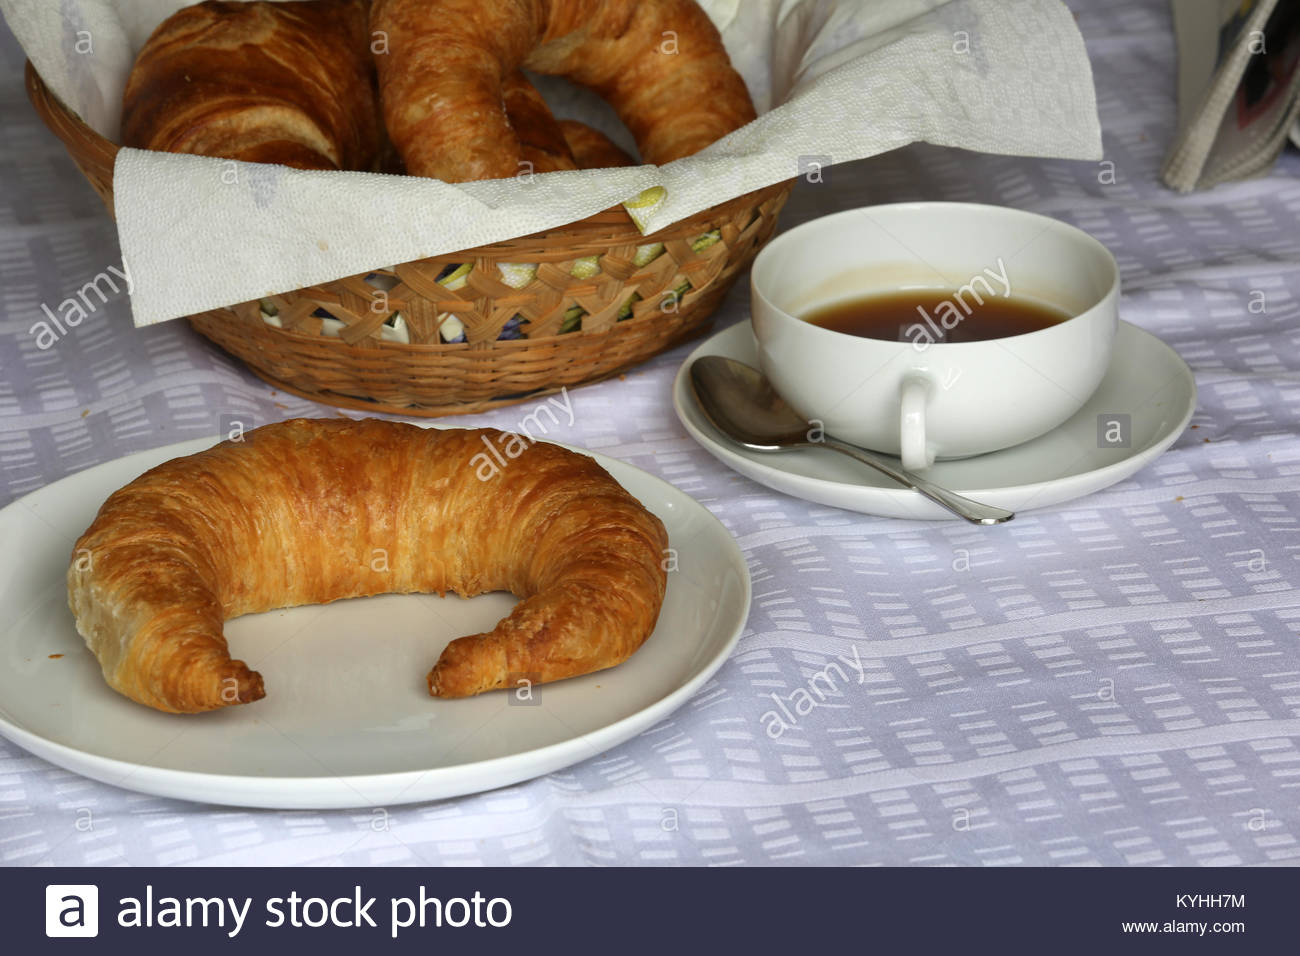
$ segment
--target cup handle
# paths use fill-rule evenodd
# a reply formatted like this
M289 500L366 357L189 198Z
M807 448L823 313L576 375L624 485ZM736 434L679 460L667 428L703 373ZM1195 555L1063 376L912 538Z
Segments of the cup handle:
M933 389L933 382L927 374L915 370L904 376L900 393L900 456L904 469L911 471L921 471L931 466L935 459L933 449L927 444L925 417L927 404Z

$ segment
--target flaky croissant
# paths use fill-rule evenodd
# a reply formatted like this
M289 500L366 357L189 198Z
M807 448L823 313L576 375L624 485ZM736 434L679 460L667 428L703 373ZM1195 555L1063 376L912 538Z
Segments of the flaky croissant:
M662 524L588 456L493 430L429 429L394 422L301 419L268 425L197 454L161 464L112 494L77 543L67 577L69 600L80 633L97 657L109 685L137 702L168 712L200 712L264 697L262 676L229 655L221 624L226 618L278 608L388 592L456 592L464 597L504 588L523 599L491 632L460 638L447 645L427 678L430 694L457 698L511 685L558 680L617 665L638 649L654 627L667 586L662 557L668 541Z
M140 51L123 95L122 145L145 149L205 155L252 162L277 163L304 169L375 169L386 145L380 120L368 22L369 0L305 0L289 3L208 1L184 8L160 24Z
M631 166L636 164L634 159L602 132L577 120L566 119L558 121L558 125L569 149L579 168L586 169Z
M521 71L516 71L503 82L502 101L507 117L520 145L520 159L526 171L539 173L579 168L563 130L553 115L541 94ZM523 169L516 169L513 173L518 174Z
M635 161L603 133L588 125L575 120L556 120L541 94L520 70L504 80L502 98L507 117L520 145L520 159L527 172L544 172L634 165Z
M371 28L387 40L387 51L376 56L384 115L388 131L409 173L457 182L515 176L524 151L503 104L504 88L520 67L566 77L602 95L632 132L644 162L662 164L692 154L755 118L755 112L744 83L732 66L715 26L693 0L375 0Z

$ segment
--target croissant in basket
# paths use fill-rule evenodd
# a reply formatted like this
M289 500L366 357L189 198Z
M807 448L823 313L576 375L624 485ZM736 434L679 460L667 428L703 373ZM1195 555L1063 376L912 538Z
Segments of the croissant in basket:
M662 560L667 541L663 524L588 456L515 436L525 448L494 473L485 473L479 455L503 436L494 430L428 429L393 422L301 419L266 426L197 454L163 463L112 494L77 543L67 577L70 608L109 685L135 701L166 712L200 712L264 697L262 676L228 653L221 626L226 618L284 607L390 592L456 592L463 596L508 589L523 600L492 631L453 640L426 678L431 695L460 698L517 683L554 681L618 665L637 650L653 630L667 586Z
M453 182L514 176L528 156L502 100L519 67L566 77L604 97L632 133L645 162L661 164L693 154L756 117L744 81L732 67L718 31L694 0L375 0L371 28L386 39L387 50L376 57L386 127L409 172Z
M530 164L529 172L544 172L634 165L634 160L603 133L583 123L572 120L557 121L540 93L521 71L517 71L503 82L502 104L509 122L519 142L521 163Z
M287 165L299 168L404 171L382 125L375 62L389 63L386 31L370 28L370 0L300 0L293 2L208 0L177 11L158 26L138 54L123 95L122 144L133 147ZM575 120L556 121L541 95L519 69L510 69L496 78L494 116L484 117L468 103L445 101L435 116L437 133L426 145L443 151L440 170L449 182L484 178L507 162L509 176L525 168L540 172L632 164L634 160L602 133ZM402 88L427 98L428 88L400 70L424 74L429 65L417 56L404 58L398 72L387 70L395 109L400 109ZM490 146L501 153L489 169L473 155L497 122L510 131L509 139ZM478 42L471 23L461 23L455 41L457 51L472 50ZM404 51L412 33L400 30L397 42ZM408 171L432 175L427 165ZM444 16L448 11L430 9L428 16ZM422 151L404 153L418 162Z
M383 159L385 140L380 120L368 25L369 0L309 0L285 3L209 1L182 9L159 25L139 53L124 92L122 142L130 147L214 156L252 162L275 163L306 169L373 169Z

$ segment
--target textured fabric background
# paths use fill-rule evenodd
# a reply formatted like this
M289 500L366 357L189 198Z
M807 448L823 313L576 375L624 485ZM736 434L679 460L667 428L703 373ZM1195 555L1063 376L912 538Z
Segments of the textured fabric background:
M737 653L690 705L628 745L548 778L466 799L389 810L388 830L374 830L372 812L246 812L147 797L79 778L0 741L0 859L9 864L813 864L1264 864L1300 860L1300 589L1297 507L1300 479L1300 155L1290 151L1269 177L1180 198L1154 181L1175 117L1172 33L1164 0L1074 0L1095 67L1107 162L1031 161L917 147L831 171L824 185L801 184L783 219L785 227L839 208L908 198L1000 202L1056 216L1090 231L1114 250L1124 273L1123 317L1164 337L1195 369L1202 403L1187 434L1158 462L1116 488L993 530L868 518L777 495L725 469L687 438L669 407L669 381L689 349L677 349L619 380L573 392L576 423L550 437L605 452L666 478L710 507L736 535L753 570L755 605ZM29 332L42 302L56 303L119 259L114 229L93 194L23 100L20 55L11 40L0 48L0 502L125 452L216 433L221 414L261 420L336 412L277 394L177 323L134 331L118 298L45 351ZM850 684L773 741L760 717L832 660L856 649L868 668L863 685ZM745 319L748 293L742 282L717 318L718 327ZM527 409L517 407L463 421L510 428Z

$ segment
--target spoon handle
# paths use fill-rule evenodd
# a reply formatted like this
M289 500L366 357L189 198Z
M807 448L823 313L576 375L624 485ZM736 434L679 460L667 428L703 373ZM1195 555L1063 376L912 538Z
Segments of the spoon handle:
M812 447L826 447L842 453L884 474L904 486L909 487L953 513L973 523L983 525L999 524L1014 518L1014 512L981 503L962 496L936 485L909 471L894 466L877 456L855 446L827 437L821 441L807 443Z

